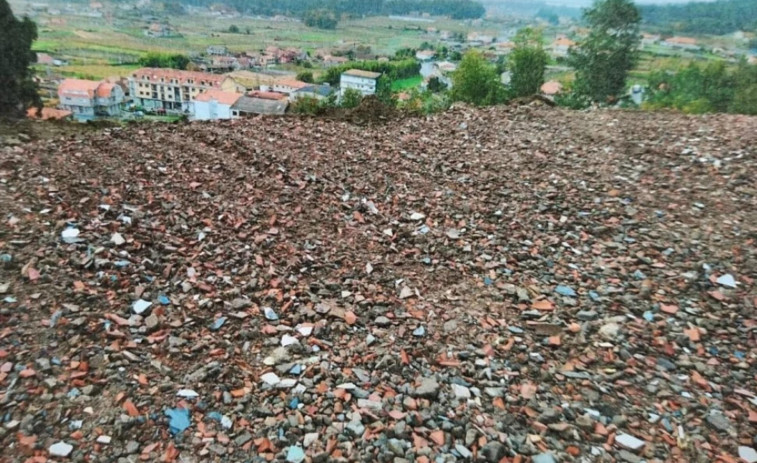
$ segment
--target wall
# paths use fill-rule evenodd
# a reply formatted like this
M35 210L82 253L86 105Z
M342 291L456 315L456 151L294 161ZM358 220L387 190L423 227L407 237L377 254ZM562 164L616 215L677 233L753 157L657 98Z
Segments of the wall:
M196 120L207 120L230 119L232 118L231 105L220 104L214 100L208 102L198 101L193 101L193 118Z
M372 79L353 76L343 74L340 79L340 91L342 95L347 88L358 90L365 96L375 94L376 90L376 80Z

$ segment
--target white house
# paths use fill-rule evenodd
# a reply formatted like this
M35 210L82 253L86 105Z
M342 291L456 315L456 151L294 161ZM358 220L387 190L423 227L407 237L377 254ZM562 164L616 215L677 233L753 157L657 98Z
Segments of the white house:
M121 112L121 106L124 101L124 92L119 85L102 81L95 81L76 79L66 79L58 86L58 93L61 109L71 111L75 119L80 121L94 119L98 117L119 117Z
M290 95L301 89L311 86L312 85L295 79L287 78L283 78L274 81L272 90L275 92L282 93L288 95Z
M192 103L193 107L193 119L198 120L209 120L230 119L233 117L232 106L243 96L241 94L212 89L197 96Z
M377 82L382 73L380 73L352 69L341 74L340 83L340 94L342 97L347 89L353 89L359 91L363 96L374 95L377 89Z

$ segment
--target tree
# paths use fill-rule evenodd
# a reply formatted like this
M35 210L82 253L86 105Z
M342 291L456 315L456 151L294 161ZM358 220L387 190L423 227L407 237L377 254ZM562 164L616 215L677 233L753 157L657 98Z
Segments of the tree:
M324 9L317 10L312 10L305 13L303 19L305 24L309 27L315 27L323 29L336 29L338 21L334 12Z
M441 80L438 76L434 76L429 79L427 86L428 91L435 93L444 92L447 88L447 84Z
M544 81L545 68L549 58L543 47L543 39L540 31L529 28L524 28L517 33L514 39L515 46L509 57L509 69L511 73L510 87L514 97L524 97L537 94Z
M158 68L167 68L183 70L187 69L190 62L189 58L187 56L180 54L172 54L153 52L151 52L139 58L138 62L140 66Z
M301 71L296 75L296 79L303 82L309 83L313 83L314 81L314 77L312 72L310 71Z
M341 99L340 106L344 108L353 108L357 107L362 102L363 96L361 92L355 89L348 88L344 92Z
M36 24L26 17L22 20L15 18L7 0L0 0L0 89L0 116L10 116L14 117L23 115L27 107L34 107L41 109L42 103L37 91L37 87L33 79L33 71L30 66L36 61L36 54L30 49L37 36Z
M639 28L640 14L632 0L595 0L593 7L584 11L584 19L590 27L590 35L576 48L571 48L568 62L577 70L574 90L579 95L596 102L613 102L623 92L628 72L632 69L637 59L637 49L639 42Z
M240 32L240 30L238 26L232 24L229 28L228 31L230 33L235 33L235 34Z
M460 101L480 106L491 105L503 102L505 98L504 88L501 84L494 66L488 63L480 52L470 49L464 56L457 70L452 73L453 84L451 94L453 101Z

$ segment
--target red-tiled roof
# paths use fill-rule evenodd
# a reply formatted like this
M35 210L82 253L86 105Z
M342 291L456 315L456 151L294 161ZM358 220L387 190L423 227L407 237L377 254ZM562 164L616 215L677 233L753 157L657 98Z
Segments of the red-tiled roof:
M561 37L557 39L553 42L553 46L558 46L571 47L576 45L577 44L573 41L565 37Z
M300 89L308 86L312 84L310 84L294 79L287 78L283 78L275 81L274 86L281 86L290 87L296 89Z
M254 91L248 96L261 99L274 100L282 100L288 98L285 94L277 92Z
M110 97L113 90L117 85L113 83L103 82L97 87L96 92L97 97L102 98L106 98Z
M670 38L666 40L666 42L675 44L686 45L696 45L698 40L694 39L696 38L675 36Z
M63 119L67 117L71 116L72 112L70 111L52 108L44 107L41 112L41 114L38 118L36 108L29 108L27 111L27 117L36 119L39 118L43 120L56 119Z
M194 101L207 102L214 100L219 103L231 106L243 95L237 93L227 92L222 91L213 89L209 89L196 97Z
M367 71L355 69L351 69L343 73L351 76L373 79L378 79L381 75L381 73Z
M154 83L161 83L160 78L164 79L163 83L171 83L171 79L175 79L179 84L212 87L220 87L221 83L227 78L226 76L200 72L158 68L142 68L133 72L131 76L135 79L139 81L146 79ZM189 83L190 79L193 83Z
M554 95L558 93L562 90L562 83L555 81L549 81L544 83L541 87L541 92L547 95Z

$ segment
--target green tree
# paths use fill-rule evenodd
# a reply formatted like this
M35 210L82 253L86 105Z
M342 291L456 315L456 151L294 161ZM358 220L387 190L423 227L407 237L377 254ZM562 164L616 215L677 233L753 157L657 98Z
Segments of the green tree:
M452 74L453 85L451 91L451 97L453 101L459 101L479 106L491 105L504 102L505 96L504 88L501 84L494 66L488 63L480 52L470 49L464 56L458 68Z
M171 54L165 53L151 52L139 58L138 62L140 66L158 68L167 68L183 70L187 69L190 62L189 58L187 56L180 54Z
M584 19L590 27L589 36L576 48L570 49L569 62L576 70L576 77L574 91L587 99L598 102L613 102L624 91L627 75L637 61L637 48L639 41L639 29L640 13L632 0L595 0L593 7L584 11Z
M240 31L239 27L235 25L231 25L228 30L229 33L235 33L235 34L240 32Z
M515 46L509 57L509 67L511 74L510 88L514 97L524 97L537 94L544 81L545 69L549 58L543 47L543 41L541 31L530 28L524 28L517 33L514 39Z
M363 98L362 94L359 90L349 88L345 90L343 94L341 99L340 106L344 108L354 108L360 105Z
M23 115L28 107L42 108L42 103L37 91L37 87L33 79L33 71L30 66L36 61L36 54L30 49L37 36L36 24L28 18L19 21L14 15L6 0L0 0L0 89L0 116L8 116L15 117Z
M447 88L447 84L441 80L438 76L434 76L429 79L427 86L428 91L435 93L439 93L445 91Z
M312 72L310 71L301 71L296 75L296 79L303 82L309 83L313 83L314 81L314 77Z
M324 9L319 9L317 10L312 10L305 13L303 19L305 24L309 27L314 27L324 29L336 29L338 22L337 18L334 12Z

